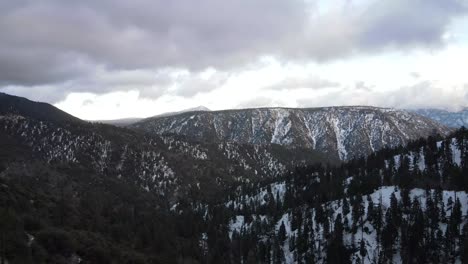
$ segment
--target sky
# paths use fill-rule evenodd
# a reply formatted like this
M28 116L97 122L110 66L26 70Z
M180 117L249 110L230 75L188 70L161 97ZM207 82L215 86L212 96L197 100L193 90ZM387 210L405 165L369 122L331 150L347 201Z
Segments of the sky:
M26 97L32 100L48 102L82 119L99 120L149 116L201 106L214 110L259 107L314 107L344 105L365 105L411 109L416 108L435 108L458 110L468 105L468 0L235 0L231 1L205 0L190 1L186 0L98 0L67 1L57 0L0 0L0 92Z

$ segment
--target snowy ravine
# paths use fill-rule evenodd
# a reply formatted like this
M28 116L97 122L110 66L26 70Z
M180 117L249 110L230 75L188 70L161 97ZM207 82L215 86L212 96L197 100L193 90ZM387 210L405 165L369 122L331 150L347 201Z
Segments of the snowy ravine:
M317 150L342 160L347 160L365 155L385 147L393 147L405 144L412 140L438 133L442 135L447 134L450 130L434 121L416 114L400 110L382 108L358 106L354 107L335 107L300 109L282 108L269 108L215 111L210 112L202 111L186 113L165 117L156 117L143 120L130 126L133 128L156 134L176 134L202 141L229 141L252 144L277 144L293 148L299 147Z
M378 242L376 229L373 223L368 220L368 213L370 201L372 201L374 211L381 205L383 216L391 206L391 198L393 194L400 205L402 202L402 192L395 186L384 186L368 195L362 196L362 205L364 210L362 218L367 220L355 225L355 231L352 230L353 222L352 214L354 208L350 203L350 197L346 201L349 206L348 213L344 214L343 205L344 200L336 200L321 205L324 211L331 212L330 219L335 219L341 213L344 225L343 238L345 246L350 249L352 248L359 249L362 238L365 246L366 254L362 261L359 250L354 251L351 256L352 263L377 263L381 249L381 243ZM262 222L268 225L273 225L275 228L269 232L278 233L281 225L284 225L286 233L286 240L280 245L284 255L284 263L300 263L295 260L296 252L290 249L291 242L291 238L304 235L301 230L293 229L292 224L292 216L291 211L280 216L275 222L272 218L265 215L253 215L249 216L247 221L245 215L237 215L229 222L230 238L234 232L241 233L248 231L257 222ZM461 203L462 222L459 229L463 229L468 220L467 216L468 210L468 194L465 192L442 191L442 203L436 206L443 214L445 221L441 221L438 228L444 235L447 231L447 222L450 217L456 198ZM312 220L310 225L313 242L316 252L314 252L316 263L327 263L326 258L326 253L327 241L324 234L324 224L318 224L316 221L316 210L306 207L302 209L302 216L305 218L307 213ZM425 213L427 209L428 197L430 196L433 201L437 195L435 190L425 190L416 188L409 191L409 196L412 202L417 201ZM400 242L401 233L399 233L394 245L395 249L395 253L392 258L393 263L402 263L400 256L401 245ZM274 195L275 199L284 199L284 185L281 183L271 185L272 193L278 193L278 195ZM253 197L243 197L242 199L251 199L261 202L267 195L267 191L260 191L259 194ZM334 221L330 221L329 231L333 233L334 225ZM402 221L409 221L408 215L403 212ZM229 203L225 206L237 208L235 203ZM383 217L383 224L385 224L385 217ZM456 263L461 263L459 258Z

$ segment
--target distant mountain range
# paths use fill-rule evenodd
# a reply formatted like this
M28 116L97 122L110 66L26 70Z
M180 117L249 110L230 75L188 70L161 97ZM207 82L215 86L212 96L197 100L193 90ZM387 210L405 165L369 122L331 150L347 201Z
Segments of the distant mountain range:
M468 127L468 108L463 109L459 111L450 111L441 109L429 108L425 108L421 109L411 109L406 111L412 112L417 114L428 118L438 122L448 127L453 128ZM202 111L207 112L211 110L203 106L198 106L200 107L191 108L175 112L170 112L161 114L148 118L127 118L111 120L106 120L92 121L95 122L113 125L122 127L129 126L142 121L146 119L150 119L159 117L163 117L172 116L188 112L195 112Z
M142 118L124 118L120 119L106 120L102 120L90 121L94 123L99 123L112 125L116 126L123 127L133 124L142 120L144 119Z
M343 160L347 160L365 155L385 147L392 147L405 144L409 141L434 134L446 135L449 129L432 120L407 111L383 108L355 106L357 107L332 107L303 109L283 108L268 108L233 110L217 111L197 111L168 116L162 116L145 119L128 127L158 135L171 134L183 135L199 141L230 142L249 144L276 144L286 146L290 148L307 148L319 151Z
M464 127L468 127L468 108L458 111L450 111L438 109L424 109L412 110L418 114L430 118L447 126L457 128L464 126Z
M105 120L101 120L93 121L91 122L107 124L123 127L136 123L144 119L145 118L121 118L123 119ZM171 112L163 113L152 117L160 117L171 116L187 112L202 111L212 111L206 107L202 106L197 106L199 107L190 108L175 112Z
M161 114L154 116L155 117L163 117L172 116L188 112L207 112L211 111L210 109L204 106L197 106L199 107L195 107L186 109L179 111L173 112L169 112Z

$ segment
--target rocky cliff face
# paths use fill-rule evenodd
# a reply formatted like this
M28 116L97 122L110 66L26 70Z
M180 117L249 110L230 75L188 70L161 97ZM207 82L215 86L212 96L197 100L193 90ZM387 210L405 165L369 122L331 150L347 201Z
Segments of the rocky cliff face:
M437 122L413 113L392 109L369 107L328 107L326 108L294 109L278 108L268 108L203 112L192 112L166 117L158 117L146 119L131 126L133 128L156 134L176 134L202 141L227 141L252 144L278 144L292 148L303 147L320 151L337 157L342 160L346 160L365 155L387 146L392 147L405 144L411 140L437 133L445 134L450 130Z

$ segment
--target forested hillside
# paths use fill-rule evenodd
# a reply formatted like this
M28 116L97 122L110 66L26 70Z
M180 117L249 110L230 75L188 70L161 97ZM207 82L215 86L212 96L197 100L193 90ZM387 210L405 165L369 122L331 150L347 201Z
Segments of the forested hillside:
M226 202L223 210L230 239L231 256L239 262L256 263L441 263L464 263L468 261L468 218L468 132L463 128L447 138L433 137L412 142L408 146L395 149L387 149L374 153L365 159L353 160L339 167L328 167L321 165L299 168L287 175L284 180L271 183L262 187L256 186L247 186L238 189Z

